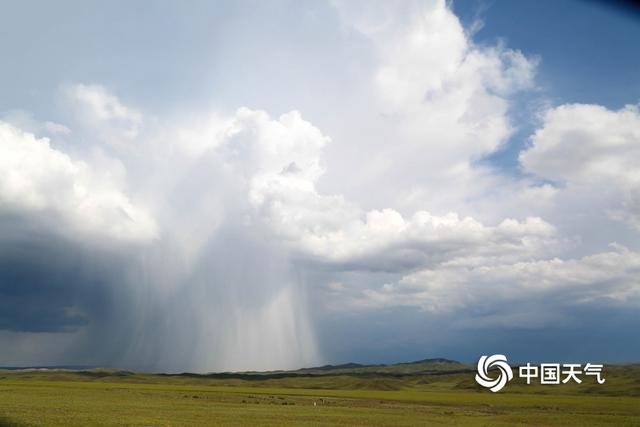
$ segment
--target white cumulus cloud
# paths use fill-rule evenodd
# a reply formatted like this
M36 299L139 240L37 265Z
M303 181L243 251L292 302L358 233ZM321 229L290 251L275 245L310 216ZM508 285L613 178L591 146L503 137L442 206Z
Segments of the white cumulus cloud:
M120 187L118 177L120 170L98 171L84 161L75 160L66 154L53 148L47 138L38 138L7 123L0 122L0 208L5 211L13 211L19 214L36 214L43 220L52 217L59 217L64 224L63 229L90 233L124 240L147 240L156 236L156 227L153 217L142 207L135 204ZM54 221L48 221L49 227L60 228Z

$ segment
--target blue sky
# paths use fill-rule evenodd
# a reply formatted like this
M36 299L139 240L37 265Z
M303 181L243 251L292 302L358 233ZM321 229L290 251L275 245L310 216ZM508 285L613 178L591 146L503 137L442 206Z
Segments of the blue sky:
M0 365L86 364L169 371L197 371L286 368L341 362L388 362L437 357L474 361L479 355L500 352L520 361L637 361L640 294L640 111L640 56L635 41L640 39L640 14L627 3L510 1L300 2L259 2L76 2L6 4L0 18L0 48L5 54L0 81Z
M634 51L634 42L640 35L638 10L624 2L578 1L548 2L544 3L528 0L518 2L498 1L455 2L454 9L465 23L471 23L476 16L484 21L484 25L474 38L478 43L493 43L501 39L528 54L539 55L543 58L538 77L538 84L545 90L555 103L579 102L584 103L596 103L612 108L619 108L640 98L640 83L637 78L637 71L640 67L640 59Z
M454 10L467 27L472 27L474 20L481 20L483 25L473 38L478 43L494 44L500 41L517 48L530 55L539 55L542 61L538 69L537 82L539 91L531 97L544 97L554 104L571 103L596 103L612 109L617 109L640 99L640 82L637 76L640 69L640 55L635 53L634 41L640 37L640 15L636 6L627 2L608 2L592 0L574 0L542 3L528 0L516 2L480 0L454 3ZM525 112L517 117L521 130L514 137L515 142L525 140L535 127L527 107L533 99L525 99L521 107ZM491 158L517 170L516 159L519 145L514 143Z

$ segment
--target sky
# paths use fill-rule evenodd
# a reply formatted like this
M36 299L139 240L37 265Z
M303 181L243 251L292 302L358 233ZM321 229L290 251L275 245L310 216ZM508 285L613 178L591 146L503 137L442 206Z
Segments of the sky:
M514 362L640 361L640 62L640 14L629 4L571 0L560 2L489 0L459 1L195 1L186 3L152 0L143 2L2 2L0 17L0 264L0 366L87 365L170 372L198 372L285 369L349 362L390 363L440 356L472 363L484 354L502 353Z

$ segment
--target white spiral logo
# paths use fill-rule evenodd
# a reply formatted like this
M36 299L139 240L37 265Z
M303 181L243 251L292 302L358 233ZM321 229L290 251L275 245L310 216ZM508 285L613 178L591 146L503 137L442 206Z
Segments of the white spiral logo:
M484 387L489 388L492 392L496 392L500 390L505 386L507 382L513 379L513 373L511 368L507 362L506 356L499 354L488 356L484 355L480 357L477 366L477 372L475 379L478 384ZM498 378L491 378L488 374L488 370L493 367L497 367L500 372Z

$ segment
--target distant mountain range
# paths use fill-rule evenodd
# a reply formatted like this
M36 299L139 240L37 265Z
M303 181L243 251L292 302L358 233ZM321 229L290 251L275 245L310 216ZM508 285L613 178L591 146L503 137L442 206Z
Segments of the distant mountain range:
M0 370L73 370L75 371L96 369L100 367L96 366L86 365L47 365L45 366L23 366L19 367L15 366L0 366Z
M292 370L228 372L215 372L203 374L190 373L170 374L161 374L171 376L181 375L188 376L200 376L224 378L230 378L265 377L281 377L333 375L344 375L367 376L371 375L382 376L397 376L421 374L431 374L465 372L473 368L472 367L454 360L443 358L431 358L416 361L391 364L370 364L348 363L336 365L330 365ZM0 370L65 370L90 372L96 375L104 374L111 375L118 373L123 374L130 371L110 368L103 368L95 366L71 365L54 365L52 366L0 367Z
M425 373L446 372L466 370L471 367L457 361L444 358L430 358L411 362L405 362L393 364L373 364L369 365L354 363L349 363L337 365L328 365L310 368L305 368L293 371L287 371L285 372L298 373L331 374L363 373L390 374L408 374Z

